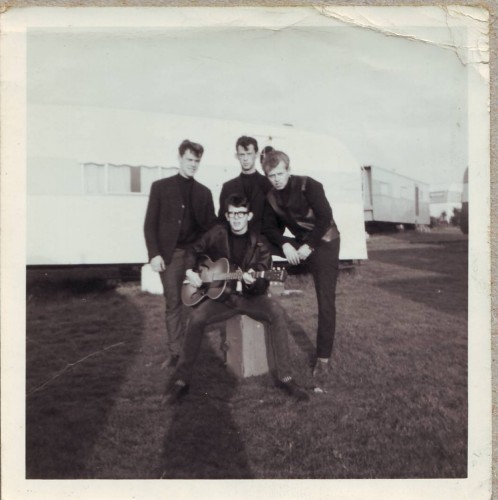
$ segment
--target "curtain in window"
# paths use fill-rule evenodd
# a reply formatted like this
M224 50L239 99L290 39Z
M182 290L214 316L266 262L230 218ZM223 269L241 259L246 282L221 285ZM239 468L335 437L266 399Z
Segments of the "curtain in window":
M159 179L159 167L153 167L141 166L141 192L145 194L149 194L151 185L154 181Z
M161 178L169 177L178 173L178 168L174 167L162 167L161 170Z
M131 193L131 170L129 166L125 165L116 165L108 164L108 191L114 193Z
M86 194L103 194L105 191L105 167L103 164L89 163L85 163L84 166L84 189Z

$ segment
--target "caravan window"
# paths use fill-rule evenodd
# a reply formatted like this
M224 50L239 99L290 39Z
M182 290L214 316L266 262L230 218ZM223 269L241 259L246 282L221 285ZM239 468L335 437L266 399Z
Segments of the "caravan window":
M105 164L89 163L83 164L84 188L84 192L87 194L100 194L105 193Z
M127 193L132 192L131 187L131 167L126 165L120 165L108 164L108 192L113 193Z
M141 165L136 166L124 164L101 164L90 162L83 164L83 170L84 194L127 194L131 193L144 194L149 194L151 185L156 180L176 174L179 168Z
M141 192L144 194L149 194L151 185L154 181L158 180L159 176L158 172L160 167L155 166L151 167L147 166L141 166L140 171L140 180Z
M169 177L178 173L178 168L176 167L161 167L161 174L160 178L162 178Z

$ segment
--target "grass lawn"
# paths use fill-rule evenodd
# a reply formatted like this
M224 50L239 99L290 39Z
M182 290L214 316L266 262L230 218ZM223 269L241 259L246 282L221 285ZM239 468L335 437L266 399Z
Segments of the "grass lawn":
M114 289L81 290L64 287L33 286L27 291L26 478L123 478L134 479L161 478L450 478L466 476L467 452L467 241L462 234L448 230L423 234L412 232L370 237L369 260L356 267L356 272L340 274L337 299L338 321L330 391L324 394L311 394L311 402L298 405L276 389L268 375L239 380L224 368L217 331L207 332L189 395L181 406L165 407L160 401L169 373L160 367L165 358L163 297L140 292L139 284L123 284ZM290 276L286 287L303 289L302 296L290 295L281 299L290 317L290 348L296 378L311 390L310 361L313 355L317 313L312 283L309 276Z

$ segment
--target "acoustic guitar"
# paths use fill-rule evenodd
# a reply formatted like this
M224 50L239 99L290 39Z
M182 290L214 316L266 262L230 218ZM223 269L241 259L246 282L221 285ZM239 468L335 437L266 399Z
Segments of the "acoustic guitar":
M213 300L219 299L234 292L236 288L236 282L242 280L243 271L231 264L227 258L221 258L215 262L205 256L200 259L197 270L202 281L202 286L198 288L191 285L187 279L183 283L181 293L182 302L187 306L194 306L206 297ZM269 281L285 281L288 272L284 269L271 269L250 273L255 278L263 278Z

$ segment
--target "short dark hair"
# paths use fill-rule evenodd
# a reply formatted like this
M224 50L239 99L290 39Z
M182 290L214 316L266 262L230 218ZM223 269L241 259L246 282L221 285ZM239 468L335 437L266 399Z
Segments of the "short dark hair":
M252 137L246 136L242 136L237 139L236 144L236 149L240 146L245 150L249 149L249 146L252 145L254 146L254 151L258 153L258 144L256 139Z
M183 156L187 150L190 150L193 154L199 158L201 158L204 152L204 149L202 145L191 141L187 139L185 139L180 145L178 149L180 156Z
M244 195L237 193L233 193L227 197L225 201L225 204L224 208L225 212L227 212L230 205L236 208L240 208L242 207L247 208L249 212L250 210L250 204L248 200Z
M272 146L268 145L263 148L263 149L260 156L260 161L261 165L263 164L265 156L272 151L274 151L274 149Z
M290 160L287 154L281 151L274 150L267 153L264 158L263 162L262 167L266 175L273 169L277 167L280 162L284 162L286 168L288 171L290 164Z

